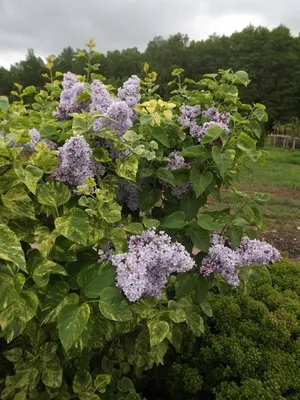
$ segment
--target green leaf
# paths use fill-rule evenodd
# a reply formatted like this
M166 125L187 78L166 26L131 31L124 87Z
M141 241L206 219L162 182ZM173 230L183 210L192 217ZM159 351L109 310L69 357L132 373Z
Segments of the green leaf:
M243 132L239 135L237 143L237 147L248 156L251 160L255 161L259 160L258 159L261 155L261 153L256 150L256 141L250 137L250 136Z
M220 148L216 146L214 146L212 150L212 156L220 172L221 176L224 176L225 172L227 172L231 167L234 161L235 155L235 151L232 149L228 149L223 152L221 152Z
M140 223L130 223L125 225L124 229L128 232L135 235L140 235L143 231L143 225Z
M89 298L98 298L100 295L102 290L110 286L114 283L116 274L115 268L109 263L101 263L103 264L96 263L85 268L78 274L77 281L79 285L83 290L85 295Z
M148 211L155 206L156 203L160 200L161 196L161 190L158 188L148 186L144 187L143 186L143 190L140 194L141 211Z
M105 374L98 374L95 379L94 381L94 385L97 390L101 393L105 393L106 391L106 386L108 386L111 382L112 378L111 375Z
M8 97L4 96L0 96L0 111L5 112L8 110L9 106L9 102Z
M41 308L41 318L42 324L47 323L53 323L56 319L58 314L64 303L69 304L72 300L76 305L78 301L78 296L71 296L71 298L66 297L69 291L69 288L66 282L55 282L49 289L47 293L44 301Z
M118 383L118 389L120 392L127 393L133 390L135 390L133 382L128 378L127 377L123 377Z
M196 248L204 252L207 252L209 248L210 244L210 240L209 231L205 230L199 226L199 224L195 221L188 226L187 230L187 234L192 240Z
M234 74L235 76L235 80L232 82L237 83L241 83L245 86L247 86L250 82L249 76L247 72L243 71L238 71Z
M194 312L186 314L188 315L186 320L187 324L195 336L202 336L200 335L204 333L204 323L202 318L198 313Z
M198 157L202 159L203 158L206 156L206 151L204 146L202 145L194 145L196 146L191 146L186 148L181 151L181 155L184 157Z
M145 218L144 220L143 218L143 223L146 228L149 229L150 229L154 227L156 228L160 225L160 221L155 219L149 219Z
M189 272L181 274L180 274L176 277L175 286L176 295L178 299L179 299L183 297L187 294L191 293L194 289L197 282L196 276L193 274Z
M211 215L207 214L200 214L197 221L200 227L207 230L214 231L218 229L220 225Z
M25 88L24 89L22 93L22 95L30 95L36 93L36 89L35 87L31 85L32 86L28 86Z
M79 338L86 327L89 319L90 313L90 308L88 304L84 304L80 305L67 305L63 307L60 311L58 315L58 331L60 339L64 348L66 352L72 347Z
M197 278L196 284L195 287L195 303L200 305L204 302L210 289L212 285L212 283L213 277L204 277L199 274Z
M213 180L213 175L211 171L206 171L202 173L196 168L198 167L193 166L191 171L190 180L194 189L196 197L197 198L203 193L212 182Z
M6 269L5 267L0 267L0 312L10 305L11 304L19 299L19 292L20 291L16 290L14 278L13 274L9 273ZM22 274L18 274L23 276L23 285L25 281L25 280L24 276Z
M57 139L58 131L57 133L57 128L56 126L52 124L46 123L46 124L41 126L40 130L39 130L41 138L46 138L50 140Z
M206 301L208 300L204 300L201 304L201 307L203 311L207 316L212 317L213 315L213 314L210 304Z
M122 228L113 228L111 231L110 238L109 238L112 243L114 246L117 253L123 252L126 251L127 247L127 236L126 231Z
M181 229L187 224L186 219L184 212L180 211L178 211L166 217L164 221L162 221L161 226L162 229L166 229L164 228L171 229Z
M48 284L49 280L51 274L55 274L59 275L66 276L67 274L66 270L60 265L43 257L38 257L33 260L31 267L33 271L32 277L36 284L41 287L45 286Z
M54 360L48 362L44 364L44 368L42 374L42 382L47 386L51 388L60 388L62 384L62 369L60 364L58 360L54 358Z
M202 145L203 144L206 144L216 140L217 139L221 136L224 131L223 130L220 126L216 125L211 125L207 130L204 136L201 140Z
M73 391L76 393L82 393L90 391L92 388L92 378L90 374L87 370L79 370L76 374L73 381Z
M18 347L15 347L11 349L4 352L3 353L4 357L10 361L11 362L15 364L16 363L21 359L23 354L23 350L22 349Z
M20 335L24 330L28 321L30 321L36 314L37 309L38 305L38 299L35 293L28 290L22 292L16 302L14 302L3 310L0 314L0 325L3 332L5 338L7 342L11 342L14 338Z
M14 170L13 169L9 169L9 170L0 176L0 194L4 193L8 190L16 186L21 182L18 178Z
M79 244L86 245L89 243L89 239L91 230L91 227L88 216L83 210L76 208L72 208L68 214L62 217L56 218L55 222L55 226L58 232L69 240Z
M167 338L174 347L178 350L180 349L182 342L182 332L180 328L180 326L172 324L174 325L172 326L169 325L170 330L167 336Z
M29 218L35 220L35 213L34 204L30 197L29 197L24 189L19 187L14 187L16 188L11 189L7 192L1 196L2 201L5 207L11 211L14 218L22 217Z
M265 111L265 106L261 104L256 104L256 107L253 113L253 116L259 120L261 122L267 122L268 118L267 113Z
M70 190L62 183L58 181L49 181L46 183L38 186L37 195L37 199L39 203L44 205L53 207L57 209L60 206L68 202L71 196Z
M131 155L122 160L118 159L117 158L116 167L116 171L117 175L123 178L133 181L135 181L137 172L138 170L138 164L139 164L138 160L135 155Z
M186 319L186 314L179 304L174 301L169 301L168 306L169 313L169 317L173 322L178 323L184 322Z
M168 183L173 186L177 185L176 184L175 179L171 171L166 168L159 168L156 173L156 175L159 179Z
M191 193L188 198L184 199L181 199L180 204L180 208L185 214L188 222L195 218L198 213L199 209L206 203L206 197L204 196L197 198L196 198L194 193Z
M34 194L36 193L36 189L38 181L42 178L43 174L43 170L42 170L37 167L32 165L28 165L24 170L21 166L16 166L14 169L16 174L20 181L24 183L30 191Z
M170 147L168 135L166 129L160 126L154 126L151 131L152 134L154 138L165 146L168 147Z
M228 237L232 245L233 246L237 246L240 244L243 234L243 229L239 226L234 225L229 227L228 227L226 231Z
M6 225L0 224L0 259L11 262L21 269L21 270L26 271L26 263L24 254L21 246L14 232L10 230Z
M113 287L106 287L102 292L100 296L99 308L104 317L110 320L122 322L129 321L132 319L132 315L131 310L129 305L122 295L119 290Z
M270 195L267 193L255 193L254 196L254 200L260 202L269 202L270 200Z
M150 343L151 347L157 345L163 341L166 337L169 332L169 326L167 322L165 321L153 320L151 320L147 322L150 338Z

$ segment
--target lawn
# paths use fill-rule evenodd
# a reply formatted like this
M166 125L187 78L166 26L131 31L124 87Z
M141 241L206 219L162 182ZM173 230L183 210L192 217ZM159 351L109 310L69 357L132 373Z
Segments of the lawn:
M300 150L290 150L274 148L267 148L268 152L265 165L249 164L243 171L240 181L236 183L235 187L248 193L259 192L269 193L270 197L270 201L262 206L261 204L265 222L265 230L262 236L271 242L281 250L287 252L291 258L295 258L300 259ZM241 203L241 199L229 192L223 192L223 208L225 204L234 204L237 208ZM217 204L214 204L209 207L218 208Z

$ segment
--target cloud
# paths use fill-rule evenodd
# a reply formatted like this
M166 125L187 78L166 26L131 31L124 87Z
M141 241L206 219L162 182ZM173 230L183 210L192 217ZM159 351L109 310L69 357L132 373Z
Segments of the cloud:
M212 33L225 34L230 34L234 31L242 29L250 23L257 25L265 25L272 28L282 23L290 27L294 34L298 34L298 23L297 16L300 12L300 4L298 0L222 0L151 0L147 1L135 0L53 0L49 2L42 0L0 0L0 65L8 65L24 57L28 48L33 48L37 54L42 56L59 53L63 48L70 45L75 48L82 48L85 41L90 37L96 37L98 50L103 51L133 47L144 49L148 41L155 36L161 35L165 37L178 32L186 33L193 39L197 40L206 38Z

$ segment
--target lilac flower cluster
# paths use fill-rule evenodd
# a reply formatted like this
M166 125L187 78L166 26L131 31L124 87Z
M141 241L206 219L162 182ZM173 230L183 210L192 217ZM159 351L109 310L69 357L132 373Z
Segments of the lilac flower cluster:
M118 193L116 197L117 201L122 204L127 206L129 210L134 211L135 211L139 210L140 206L139 197L139 192L137 188L125 179L120 179L119 182L119 189Z
M188 127L190 135L198 141L201 142L202 137L205 135L209 127L217 125L227 133L231 132L228 126L230 119L230 115L226 112L220 112L214 107L208 109L202 112L199 105L193 106L189 106L184 105L180 109L181 114L179 118L179 123L183 126ZM201 116L209 120L200 125L197 122L197 117Z
M81 103L76 103L76 99L83 89L85 85L81 82L78 82L76 75L70 72L64 74L62 85L63 89L61 94L60 101L59 105L57 109L53 114L54 117L60 119L65 119L69 118L71 113L79 112L86 106Z
M40 140L40 133L34 128L29 130L29 133L31 137L31 140L24 144L23 147L23 152L27 154L35 152L34 151L34 149L36 145Z
M118 133L121 137L128 129L132 127L136 115L132 108L140 101L140 82L139 78L134 75L123 84L123 87L118 89L118 97L114 99L112 98L102 82L95 80L92 84L92 102L90 107L91 111L98 111L104 116L96 120L93 127L94 131L99 131L102 127L107 127Z
M140 100L141 97L140 92L140 80L136 75L132 75L123 85L123 87L118 89L118 98L123 101L127 103L129 107L133 107L137 105Z
M194 261L186 250L183 245L177 242L172 243L170 236L162 232L157 233L153 228L144 232L138 236L132 236L129 241L128 252L111 256L112 263L117 267L117 285L131 302L135 302L144 296L151 296L160 297L162 289L167 282L169 275L173 273L185 272L191 270L195 265Z
M243 238L240 245L234 249L226 245L224 238L217 234L212 234L211 246L206 257L203 259L200 272L203 276L208 276L212 274L221 274L230 286L237 287L239 283L238 267L250 267L254 265L267 265L279 261L281 257L279 251L269 244L263 241L257 240L251 240L247 237Z
M62 182L73 189L80 185L86 185L86 177L94 177L94 171L95 173L94 165L91 159L92 151L89 145L81 135L77 135L67 140L63 146L59 148L59 156L60 162L55 171L52 175L54 179Z
M185 161L184 157L180 156L180 154L178 151L174 151L169 154L167 168L171 171L182 168L190 168L190 164ZM179 199L183 197L184 195L190 191L192 187L190 183L188 183L180 186L172 187L171 191L173 195L174 196ZM169 183L164 186L170 187Z

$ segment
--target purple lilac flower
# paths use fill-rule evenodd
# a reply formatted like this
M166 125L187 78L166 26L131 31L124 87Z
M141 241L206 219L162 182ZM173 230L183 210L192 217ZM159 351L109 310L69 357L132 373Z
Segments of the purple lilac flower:
M267 265L274 262L279 261L281 257L279 251L267 242L258 240L251 240L247 237L244 237L242 240L238 250L240 252L242 260L242 265L244 266L263 265Z
M190 164L185 161L184 157L180 156L180 154L178 151L174 151L169 154L167 168L171 171L182 168L190 168ZM189 183L181 186L172 187L171 191L173 195L174 196L179 199L181 198L192 189L192 185ZM164 183L164 187L165 186L170 188L171 186L167 183Z
M94 176L99 177L101 177L105 175L106 169L104 165L102 163L98 162L94 162L93 164L94 168Z
M73 189L80 185L86 185L86 177L94 177L94 166L91 159L92 151L89 145L81 135L77 135L67 140L63 146L59 148L59 156L60 162L56 170L52 175L54 179L62 182Z
M162 288L167 282L169 275L176 272L185 272L191 270L196 264L184 247L179 242L172 243L170 236L162 232L157 233L153 228L144 232L139 236L132 236L129 241L128 252L111 256L112 263L117 267L117 285L131 302L135 302L144 296L151 296L160 297Z
M180 114L179 121L180 125L188 127L191 127L195 122L197 117L200 116L201 112L200 105L190 106L184 105L180 107L181 116Z
M194 134L191 129L191 135L200 141L202 137L206 134L207 130L212 126L219 126L225 133L229 133L230 131L228 125L222 122L221 122L209 121L211 122L206 122L201 126L199 130L197 130Z
M230 121L230 114L226 112L220 112L214 107L210 107L212 108L209 108L203 112L203 116L210 121L219 122L224 123L222 124L228 125Z
M104 84L100 81L98 80L94 80L91 85L91 101L90 110L93 111L98 111L102 114L106 113L113 100L110 95Z
M106 242L99 250L99 253L100 257L98 261L98 262L109 261L114 253L114 251L113 247L112 247L110 242Z
M70 72L64 74L62 85L63 89L61 94L60 101L59 105L57 109L53 114L53 116L59 119L65 119L69 118L71 113L79 112L86 106L80 103L76 103L76 99L83 89L85 85L81 82L78 82L76 75Z
M139 197L139 191L136 187L126 180L124 179L120 179L119 184L119 189L118 193L116 197L117 201L122 204L127 206L131 211L135 211L139 210L140 206Z
M269 244L263 241L257 240L251 240L247 237L243 237L240 245L234 249L227 246L224 238L217 234L212 234L211 246L206 257L204 257L200 270L200 273L205 276L213 274L220 274L231 286L235 287L239 285L238 267L250 267L256 265L267 265L279 261L281 257L279 251Z
M39 142L40 138L40 133L34 128L29 130L29 133L32 139L23 145L23 149L24 153L33 153L36 145Z
M93 126L94 131L99 131L101 128L106 127L110 128L121 136L129 129L131 128L133 124L132 122L133 112L130 108L125 101L118 100L114 100L110 105L107 110L104 114L104 116L109 118L100 118L96 120Z
M122 88L118 88L118 99L119 99L126 102L129 107L133 107L137 105L140 100L141 97L140 92L140 80L136 75L132 75L123 85Z

